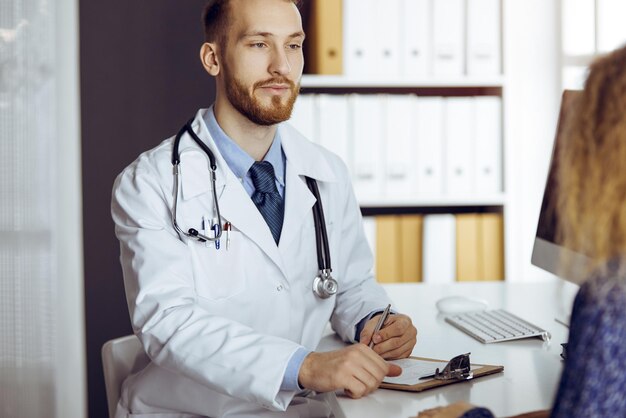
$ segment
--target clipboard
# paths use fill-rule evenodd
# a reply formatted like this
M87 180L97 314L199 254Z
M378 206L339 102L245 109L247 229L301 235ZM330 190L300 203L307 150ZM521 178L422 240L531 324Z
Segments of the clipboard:
M470 363L471 369L473 376L469 379L441 379L429 378L412 385L382 382L379 386L379 388L414 392L420 392L438 387L462 382L471 381L476 378L493 374L504 372L504 366L500 365L491 365ZM412 356L408 358L423 361L441 363L445 363L448 361L444 360Z

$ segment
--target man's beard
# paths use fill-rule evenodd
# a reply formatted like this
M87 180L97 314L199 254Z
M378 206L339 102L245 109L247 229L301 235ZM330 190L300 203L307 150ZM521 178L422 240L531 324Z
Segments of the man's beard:
M253 86L252 93L249 93L247 88L233 76L228 75L225 80L225 90L227 98L233 106L237 110L255 124L264 126L268 126L283 122L289 119L291 115L295 101L299 93L300 87L290 80L283 77L277 77L255 83ZM272 97L270 106L266 107L260 103L259 99L253 94L258 88L271 85L278 84L288 85L290 94L283 102L283 97L277 95Z

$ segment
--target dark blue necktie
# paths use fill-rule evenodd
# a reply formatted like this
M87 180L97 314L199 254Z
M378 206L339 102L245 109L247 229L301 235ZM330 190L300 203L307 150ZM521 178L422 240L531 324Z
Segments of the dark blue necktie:
M277 245L280 238L283 223L284 213L284 202L277 189L273 166L268 161L261 161L253 164L249 170L255 189L255 191L251 197L253 202L259 210L269 227Z

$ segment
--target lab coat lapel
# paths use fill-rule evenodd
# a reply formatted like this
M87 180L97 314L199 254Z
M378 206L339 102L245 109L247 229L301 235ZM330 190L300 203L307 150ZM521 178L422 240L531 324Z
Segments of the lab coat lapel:
M285 212L283 226L279 243L279 249L284 256L283 250L289 247L290 243L296 238L301 236L301 230L303 222L307 216L312 216L312 208L315 203L316 199L310 191L304 178L298 175L297 170L288 158L287 163L286 175Z
M230 222L236 228L245 235L259 247L276 265L281 271L286 278L287 276L283 261L268 225L240 182L231 172L227 182L219 199L219 202L222 213L222 217Z
M286 250L294 239L301 237L302 226L307 216L312 218L312 208L316 201L314 196L307 186L305 176L321 181L336 181L328 163L318 148L287 124L283 124L279 127L283 150L287 160L285 196L285 214L279 247L284 260Z
M267 224L247 193L240 181L230 169L214 143L204 121L204 114L207 110L200 110L192 124L194 130L213 152L217 160L216 187L220 210L223 224L227 220L238 230L257 245L287 277L286 272L280 253ZM195 184L188 186L190 195L200 192L209 193L211 187L205 187L200 190ZM209 173L205 157L203 172L196 174L208 179ZM197 145L188 140L187 145L197 149Z

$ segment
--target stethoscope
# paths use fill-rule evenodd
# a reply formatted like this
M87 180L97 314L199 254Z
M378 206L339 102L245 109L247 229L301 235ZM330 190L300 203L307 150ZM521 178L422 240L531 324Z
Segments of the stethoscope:
M191 126L192 119L185 124L176 135L173 146L171 162L173 166L174 186L174 195L172 215L172 222L175 229L179 234L202 242L219 240L222 234L222 221L216 191L216 160L213 153L209 148L197 135ZM179 167L180 161L179 146L181 138L185 133L189 134L195 142L205 153L209 158L214 214L217 220L217 227L214 231L214 236L208 237L192 227L185 231L177 224L177 206L179 183ZM338 283L331 275L332 270L327 233L322 204L317 183L313 178L305 177L309 189L317 199L313 207L313 212L316 240L318 267L319 271L313 282L313 292L322 299L326 299L337 293Z

